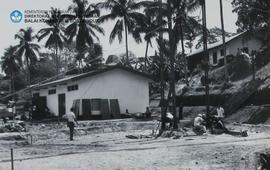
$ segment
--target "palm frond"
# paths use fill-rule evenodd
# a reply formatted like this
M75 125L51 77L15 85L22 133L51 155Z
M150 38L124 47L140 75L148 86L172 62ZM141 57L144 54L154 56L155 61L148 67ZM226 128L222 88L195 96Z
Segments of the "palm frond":
M119 19L116 23L110 35L109 41L111 44L117 35L118 37L119 43L123 42L122 41L122 33L124 29L123 22L123 20Z

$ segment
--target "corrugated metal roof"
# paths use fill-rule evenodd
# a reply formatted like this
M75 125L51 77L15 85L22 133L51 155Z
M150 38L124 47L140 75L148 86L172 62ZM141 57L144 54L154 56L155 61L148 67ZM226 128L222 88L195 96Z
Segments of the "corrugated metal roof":
M134 73L134 74L141 75L139 76L145 77L149 79L153 79L150 75L146 74L147 73L140 72L131 68L126 67L118 65L114 65L116 66L107 66L103 67L100 69L98 69L84 73L81 74L71 75L61 79L49 82L42 84L37 84L32 86L33 89L37 89L44 88L48 86L55 85L67 82L67 81L74 80L82 79L83 78L93 76L99 74L115 69L119 69Z

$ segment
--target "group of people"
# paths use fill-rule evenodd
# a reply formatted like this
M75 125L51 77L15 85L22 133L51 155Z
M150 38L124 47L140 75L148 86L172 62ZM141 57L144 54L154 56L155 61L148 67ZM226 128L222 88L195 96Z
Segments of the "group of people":
M194 120L194 127L193 129L196 134L201 135L206 133L207 132L206 127L209 127L212 134L217 134L226 133L232 135L248 136L246 131L241 132L231 131L226 128L224 122L223 123L224 115L224 109L220 106L219 105L216 109L216 114L213 116L208 117L207 118L205 114L198 114L196 118ZM75 125L78 125L73 107L72 109L71 107L70 111L63 116L67 121L67 126L69 127L70 133L70 140L73 140L73 136L74 130ZM174 117L171 113L167 112L165 118L165 122L170 124L170 128L172 125ZM151 117L151 113L148 108L147 108L145 113L147 117ZM205 120L208 119L208 121Z
M219 105L216 109L216 113L214 116L210 116L207 118L205 114L198 114L196 118L194 120L194 129L193 129L196 134L201 135L206 133L206 127L209 127L211 133L214 134L220 134L224 133L236 136L241 136L245 137L248 136L247 131L243 131L237 132L239 131L234 131L227 129L225 125L223 120L224 118L224 109L220 106ZM205 120L208 119L207 121Z
M224 115L224 109L220 106L219 105L216 109L216 113L214 116L208 117L208 121L206 121L207 118L205 114L198 114L196 118L194 120L194 132L198 134L202 134L206 133L206 126L210 127L212 133L222 133L227 131L226 127L225 126L223 121Z

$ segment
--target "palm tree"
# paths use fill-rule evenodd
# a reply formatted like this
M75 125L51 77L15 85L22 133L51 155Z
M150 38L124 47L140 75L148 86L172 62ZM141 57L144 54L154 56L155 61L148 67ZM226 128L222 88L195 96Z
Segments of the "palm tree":
M146 17L145 18L145 24L141 25L137 25L139 26L135 27L135 31L139 32L140 34L142 33L146 34L144 35L144 39L146 43L145 55L144 60L144 70L145 72L147 68L147 64L149 64L148 58L148 54L149 44L152 48L152 39L158 37L158 31L163 28L160 28L160 24L158 23L158 19L155 14L157 14L150 9L151 5L150 3L147 8L146 8L144 12ZM161 24L165 24L165 23L164 19Z
M163 9L161 9L161 13L163 13L163 15L167 20L167 28L169 39L170 55L169 53L170 63L170 71L171 75L170 76L171 80L170 85L170 89L172 96L173 113L176 118L176 114L175 105L176 104L175 95L175 55L177 51L177 45L181 39L182 51L183 55L181 56L185 56L184 45L184 33L189 29L187 29L183 27L187 24L186 23L190 22L192 18L189 18L187 14L191 11L194 10L199 7L199 1L197 0L167 0L167 2L162 4ZM159 3L153 3L157 10L158 10L160 5L159 6L160 1ZM177 128L177 121L175 118L174 127L175 128ZM185 71L185 75L187 75L187 71Z
M9 76L11 81L10 88L11 93L15 91L14 83L15 85L14 80L15 82L14 78L16 74L20 71L20 67L16 59L15 53L16 49L14 46L10 46L9 48L5 49L4 55L1 58L1 67L5 74Z
M45 45L46 48L53 48L55 49L56 65L57 69L57 74L59 74L59 67L60 59L58 56L58 47L61 51L63 48L63 44L65 40L66 42L66 38L64 35L64 28L62 22L64 19L64 17L62 17L60 10L59 10L55 8L51 8L51 14L50 18L46 21L46 24L50 27L44 28L42 28L38 33L38 41L42 40L43 38L48 37L48 38Z
M19 43L16 47L15 45L16 50L15 54L18 56L19 62L22 66L26 66L26 80L29 86L31 84L30 69L30 67L36 63L38 56L37 57L40 47L39 45L33 42L35 38L37 37L33 35L33 31L30 27L26 29L20 29L18 33L15 35L15 39L19 39Z
M76 48L78 52L78 55L77 57L81 62L84 56L80 53L83 53L87 47L93 45L94 41L94 38L99 41L99 39L97 35L96 36L96 32L100 33L104 35L104 31L98 24L95 18L100 16L100 12L96 5L92 4L88 5L88 2L84 0L73 0L74 4L73 6L69 7L69 10L73 10L74 14L65 14L62 16L66 18L71 22L66 28L65 33L67 37L69 43L71 43L75 37L76 44Z
M122 41L122 36L123 30L125 33L126 56L126 61L128 62L128 50L128 33L130 33L133 37L137 43L141 42L141 38L140 35L134 28L139 25L144 25L144 18L145 16L141 13L137 11L142 7L147 6L145 2L136 3L135 0L107 0L106 2L102 3L99 4L99 6L108 10L110 10L110 13L102 16L99 18L99 22L103 23L104 22L108 20L113 20L117 19L116 23L110 35L110 39L109 40L111 44L116 37L117 35L120 44ZM129 65L129 63L124 64Z
M184 40L186 39L190 39L190 35L191 36L195 37L197 32L200 30L201 26L199 23L198 19L195 17L187 15L191 12L196 10L199 6L199 1L197 0L185 0L177 1L173 0L171 1L173 8L173 9L175 16L173 31L175 35L174 37L176 37L175 43L177 44L177 43L181 42L182 57L184 57L184 61L185 65L184 64L185 81L188 86L187 73L187 63L185 51Z

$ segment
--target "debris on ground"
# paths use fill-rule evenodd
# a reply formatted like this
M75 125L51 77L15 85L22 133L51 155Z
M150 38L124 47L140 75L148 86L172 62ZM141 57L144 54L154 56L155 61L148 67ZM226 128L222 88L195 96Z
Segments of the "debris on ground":
M149 135L126 135L126 138L132 139L136 139L149 138L153 138L153 136Z
M0 133L11 132L25 132L26 130L25 126L25 122L21 121L9 121L0 125Z

